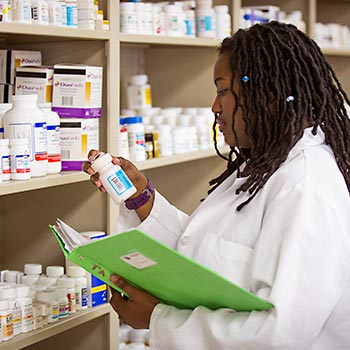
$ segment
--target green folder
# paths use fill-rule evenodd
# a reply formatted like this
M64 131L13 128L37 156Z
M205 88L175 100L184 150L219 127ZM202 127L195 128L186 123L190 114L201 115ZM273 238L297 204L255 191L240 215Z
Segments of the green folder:
M126 293L109 281L112 273L119 275L129 283L152 294L164 303L183 309L192 309L201 305L213 310L221 308L228 308L238 311L265 310L272 308L272 304L227 280L221 276L138 230L133 230L114 235L76 247L70 254L65 248L64 243L56 231L54 226L50 226L64 254L67 258L97 277L113 288L126 295Z

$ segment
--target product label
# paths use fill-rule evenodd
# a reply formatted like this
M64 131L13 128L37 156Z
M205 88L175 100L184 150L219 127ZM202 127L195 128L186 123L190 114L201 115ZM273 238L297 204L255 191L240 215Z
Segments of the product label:
M32 125L31 123L11 123L13 124L9 124L9 134L8 138L10 139L15 138L13 139L22 138L27 138L28 140L29 153L31 162L34 158L33 152L34 148L33 142L34 144Z
M143 269L157 264L156 262L148 258L142 254L138 252L134 252L120 257L121 259L130 265L138 269Z
M60 318L65 317L67 317L69 314L69 308L68 303L59 303L59 316Z
M1 158L1 163L2 173L5 174L9 174L11 173L10 160L10 156L8 155L3 155Z
M14 333L13 332L12 313L11 313L4 315L0 316L0 320L2 328L2 335L4 340L6 340L9 338L13 337Z
M51 163L57 162L61 161L61 149L60 130L60 126L58 125L48 125L47 128L47 136L48 158L48 162Z
M76 311L76 301L75 292L73 293L67 293L68 303L69 312L72 313Z
M13 174L17 173L16 174L30 173L30 168L29 155L27 154L22 154L20 155L15 155L11 156L11 173Z
M88 305L88 293L87 288L81 288L81 294L80 292L81 297L80 304L83 308L84 307Z
M47 127L46 122L40 122L38 123L34 123L34 150L35 160L38 161L43 161L47 160Z
M122 169L120 169L113 174L107 177L107 180L111 187L117 194L119 196L120 196L132 187L133 185L126 175Z
M58 304L53 304L52 307L51 321L52 319L53 321L58 319L59 317L59 309Z

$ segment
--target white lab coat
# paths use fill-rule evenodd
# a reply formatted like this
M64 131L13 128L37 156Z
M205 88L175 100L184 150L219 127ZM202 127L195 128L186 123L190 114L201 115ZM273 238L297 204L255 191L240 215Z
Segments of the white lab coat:
M310 129L306 129L303 137L294 147L286 160L249 204L238 212L235 208L249 196L245 193L236 196L235 191L245 180L233 174L211 194L206 199L190 217L171 206L157 191L152 212L142 224L133 211L123 210L117 224L117 230L121 231L135 226L236 283L273 303L275 308L268 311L238 312L228 309L210 310L204 307L198 307L194 310L179 310L171 306L160 304L156 306L152 314L150 326L150 345L153 350L224 350L232 349L248 350L346 350L350 349L350 199L345 182L338 168L332 151L324 142L324 134L320 129L315 137Z

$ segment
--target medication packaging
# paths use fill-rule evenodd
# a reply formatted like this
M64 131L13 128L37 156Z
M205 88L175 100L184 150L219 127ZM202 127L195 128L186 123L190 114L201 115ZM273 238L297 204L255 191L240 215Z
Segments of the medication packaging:
M42 52L38 51L1 50L0 51L0 83L7 84L14 84L15 78L16 68L23 66L40 66L42 63L42 58L41 53Z
M62 164L62 171L81 170L83 162L87 160L88 151L91 149L99 149L99 118L61 118L60 121L61 154Z
M117 165L112 163L112 156L107 153L99 153L92 162L91 166L94 170L94 171L99 173L99 178L107 192L109 194L116 204L120 204L132 196L137 191L134 186L121 167Z
M2 181L6 181L10 180L11 176L10 156L9 141L9 139L0 139L0 158L2 173Z
M27 138L29 147L31 175L32 177L43 176L47 174L47 138L46 119L43 111L38 108L37 103L38 95L13 95L13 108L5 113L3 119L4 125L5 137L10 139L21 138Z
M102 79L103 67L93 66L69 64L58 64L54 66L53 91L53 106L52 110L58 113L61 118L95 118L101 116L102 100Z
M15 95L38 94L38 103L52 102L52 95L53 73L53 68L51 67L39 66L41 67L18 67L16 70Z
M10 139L10 153L11 175L11 180L27 180L31 178L30 159L30 153L28 143L28 138L18 138L16 139Z

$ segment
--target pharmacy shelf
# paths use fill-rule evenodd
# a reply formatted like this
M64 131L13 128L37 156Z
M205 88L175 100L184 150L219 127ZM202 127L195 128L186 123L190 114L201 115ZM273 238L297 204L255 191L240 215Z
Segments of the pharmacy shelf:
M41 329L24 334L21 334L15 337L11 340L0 344L0 350L16 350L21 349L39 342L48 338L64 332L82 324L103 316L109 317L110 328L115 327L118 321L118 317L109 304L104 304L104 305L91 308L85 311L79 311L63 320L59 320L58 322L47 325ZM114 336L115 332L110 332L110 349L116 350L118 348L117 343L117 336Z
M57 186L62 185L74 183L81 182L89 180L89 176L85 173L81 172L62 172L58 174L47 175L43 177L32 178L32 179L21 181L8 181L0 183L0 196L22 192Z
M164 36L148 35L134 34L130 34L120 33L119 37L121 44L135 44L154 45L177 46L207 47L219 47L220 41L215 39L197 38L176 37Z
M40 25L20 23L0 23L0 34L2 38L9 36L12 41L14 36L25 36L26 40L34 41L39 40L43 41L47 37L60 38L63 40L99 40L106 41L110 39L110 31L88 30L82 29L69 27L65 27L45 25Z
M323 49L322 48L322 53L323 51L324 55L333 56L337 56L350 57L350 49L345 49L347 50L341 49L331 49L327 48Z
M142 171L176 164L198 160L210 157L217 156L215 149L211 149L200 151L190 152L182 154L164 157L155 158L140 162L137 162L136 165L138 169ZM219 151L223 154L228 154L228 147L222 147Z

